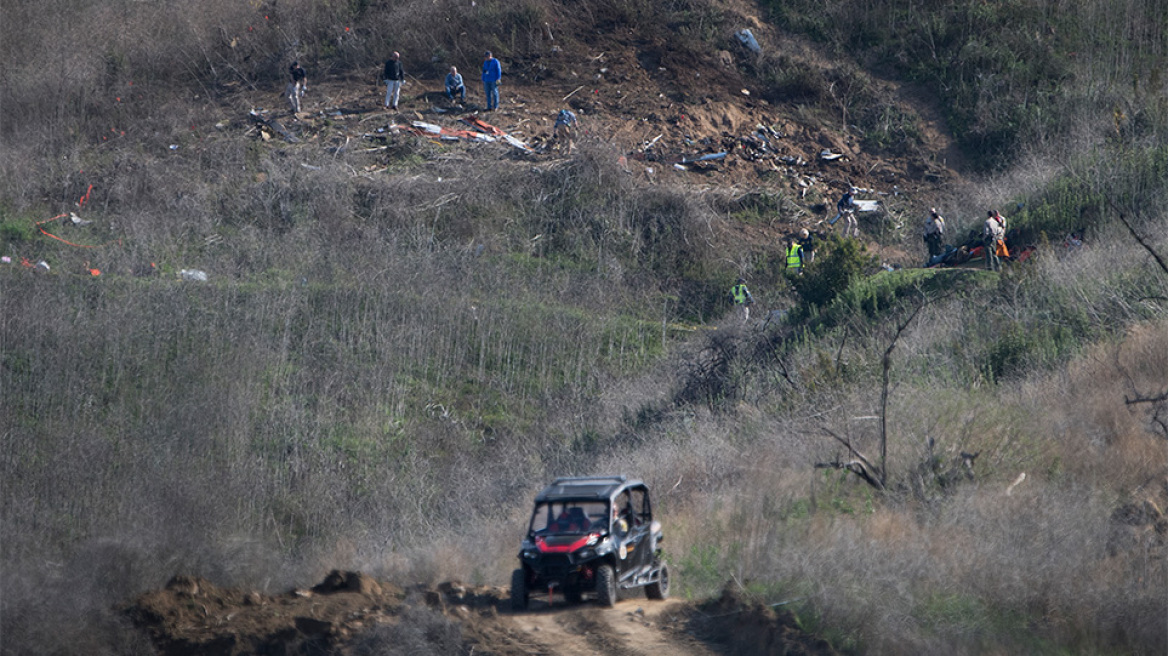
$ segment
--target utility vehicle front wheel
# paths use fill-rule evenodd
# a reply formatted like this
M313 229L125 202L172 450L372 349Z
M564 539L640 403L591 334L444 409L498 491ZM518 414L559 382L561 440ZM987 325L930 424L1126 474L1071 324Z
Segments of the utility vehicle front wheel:
M524 569L520 568L513 571L511 578L510 597L512 611L524 611L528 608L529 593L527 587L526 574Z
M596 577L596 584L597 600L600 605L610 608L614 606L617 600L617 589L614 571L610 565L605 564L600 566L597 570Z

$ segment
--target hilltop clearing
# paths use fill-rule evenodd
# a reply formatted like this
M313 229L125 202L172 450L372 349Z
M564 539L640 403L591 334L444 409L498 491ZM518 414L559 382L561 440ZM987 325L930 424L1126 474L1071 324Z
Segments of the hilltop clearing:
M579 116L580 141L610 144L621 167L641 183L691 185L733 196L762 193L783 197L779 225L809 227L822 221L844 188L857 185L869 199L896 199L898 208L918 208L943 196L961 177L948 163L961 161L929 98L907 86L873 77L846 64L827 63L807 46L779 35L741 7L730 7L735 23L755 36L761 52L755 52L732 33L719 36L728 49L681 49L664 34L647 34L624 25L596 25L568 17L547 29L542 46L514 58L496 52L504 67L499 111L485 112L477 61L459 67L468 87L466 104L451 103L443 92L444 63L412 61L411 53L402 53L407 75L398 111L385 110L380 67L357 73L311 75L300 113L293 115L279 89L237 87L223 97L225 113L217 127L231 134L288 142L284 147L310 167L326 166L338 152L364 152L365 165L353 174L370 176L420 173L397 165L403 139L428 139L446 146L434 157L474 167L552 165L564 159L564 150L551 142L553 123L559 109L570 108ZM470 121L482 121L516 139L483 145L470 136L490 132L490 128L472 128ZM802 83L764 81L762 74L798 76ZM883 115L880 125L859 126L862 116ZM747 239L770 239L774 234L747 235Z

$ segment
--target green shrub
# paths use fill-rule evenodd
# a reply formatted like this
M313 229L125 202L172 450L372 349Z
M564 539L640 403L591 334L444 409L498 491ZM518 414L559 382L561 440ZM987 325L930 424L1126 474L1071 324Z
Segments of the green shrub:
M809 312L811 308L823 308L827 306L867 269L875 265L875 257L869 254L863 243L855 239L843 239L834 236L819 250L816 261L806 268L802 276L791 276L791 284L800 298L804 312Z
M35 233L34 226L29 222L9 218L6 213L0 223L0 248L11 245L18 245L30 241Z

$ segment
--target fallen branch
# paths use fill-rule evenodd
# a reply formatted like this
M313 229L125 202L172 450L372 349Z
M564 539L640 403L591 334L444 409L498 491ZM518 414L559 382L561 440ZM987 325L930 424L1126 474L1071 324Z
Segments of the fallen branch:
M824 468L845 469L854 473L859 476L877 490L882 491L886 488L881 477L876 475L876 469L867 458L852 445L850 441L840 436L828 428L822 427L824 431L846 447L854 459L845 463L840 461L838 457L831 463L816 463L815 468Z
M1134 405L1146 403L1156 403L1168 401L1168 391L1166 391L1158 396L1150 397L1141 396L1133 397L1124 396L1125 405Z
M878 479L868 467L861 460L854 460L846 462L841 462L838 458L831 462L825 462L815 463L815 468L820 469L828 469L847 470L858 476L874 488L883 492L884 488Z

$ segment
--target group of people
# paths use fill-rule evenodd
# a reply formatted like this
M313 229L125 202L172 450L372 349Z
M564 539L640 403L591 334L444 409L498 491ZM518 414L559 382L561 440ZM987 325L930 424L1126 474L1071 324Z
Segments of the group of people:
M385 63L382 76L386 89L384 108L391 110L398 110L401 91L406 76L399 52L394 51ZM481 74L486 104L486 111L495 111L499 104L499 85L502 75L502 66L490 51L485 51ZM558 110L553 127L553 140L566 144L567 155L573 151L579 118L571 109ZM294 61L289 68L290 81L285 91L292 113L301 112L301 99L307 89L307 74L298 61ZM444 79L445 96L453 103L462 104L466 102L466 87L464 79L456 67L452 66Z
M975 246L981 245L986 269L996 271L1001 270L1001 258L1011 256L1006 242L1007 220L998 210L989 210L980 234L980 244L965 245L968 249L976 252ZM936 208L931 208L925 222L922 237L927 247L929 258L926 263L927 266L946 263L947 259L960 250L944 244L945 236L945 221Z
M1006 243L1007 220L996 210L989 210L981 232L979 245L984 248L985 269L997 271L1001 269L1001 258L1011 256ZM799 276L814 259L815 251L811 246L812 234L806 229L801 229L797 234L790 237L785 241L784 264L788 275ZM944 245L946 224L936 207L930 209L924 225L922 235L929 254L929 264L942 262L944 258L955 251L954 247ZM730 290L730 299L743 323L749 321L750 307L755 302L744 278L739 277ZM842 218L846 218L844 236L858 235L852 215L855 209L854 195L857 190L851 187L837 203L837 215L828 222L833 225ZM1078 233L1073 233L1068 239L1068 250L1081 246L1082 242Z
M385 63L383 77L386 87L385 108L394 110L398 108L401 88L406 76L401 61L400 53L395 51ZM485 51L481 76L486 102L486 111L493 111L498 108L499 100L498 86L502 76L502 69L499 60L494 57L491 51ZM466 103L466 88L463 76L458 72L457 67L452 66L444 79L444 87L447 98L453 103L457 95L459 103Z
M401 89L405 81L405 73L400 53L395 51L385 63L382 76L386 89L384 105L386 109L396 110L399 104ZM481 77L486 98L486 111L492 111L498 108L499 101L498 85L502 75L501 63L487 50L484 59ZM307 73L297 60L289 66L290 80L286 86L285 94L292 112L297 113L301 112L301 100L307 89ZM466 90L463 77L453 65L444 80L445 93L452 103L457 95L460 102L465 104Z

